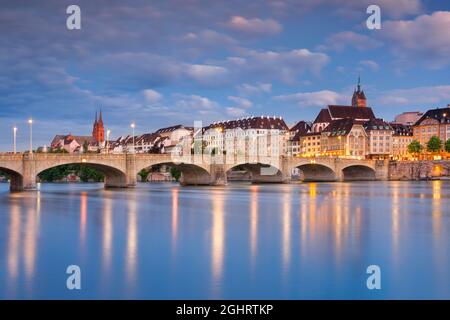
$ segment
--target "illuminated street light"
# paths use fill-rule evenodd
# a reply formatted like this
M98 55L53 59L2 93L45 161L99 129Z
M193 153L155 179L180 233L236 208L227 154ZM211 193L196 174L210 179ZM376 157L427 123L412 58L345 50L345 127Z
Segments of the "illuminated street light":
M133 123L130 124L132 125L130 125L132 129L132 137L133 149L133 153L135 153L135 129L136 125L134 121Z
M15 125L13 128L13 153L16 154L16 140L17 132L17 128Z
M29 153L32 154L33 152L32 135L32 128L33 120L31 117L28 121L30 134L29 143Z

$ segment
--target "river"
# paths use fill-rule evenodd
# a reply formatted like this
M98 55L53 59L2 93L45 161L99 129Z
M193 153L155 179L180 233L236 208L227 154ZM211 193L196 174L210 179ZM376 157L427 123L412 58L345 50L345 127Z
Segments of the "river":
M450 181L432 181L428 182L379 182L309 183L270 185L231 184L225 187L181 187L172 183L140 184L134 189L104 190L102 184L42 184L37 192L9 193L7 184L0 184L0 298L7 299L259 299L371 299L450 298ZM66 267L77 264L81 271L81 290L67 290L66 285ZM378 265L381 271L381 290L368 290L366 283L368 276L366 270L369 265Z

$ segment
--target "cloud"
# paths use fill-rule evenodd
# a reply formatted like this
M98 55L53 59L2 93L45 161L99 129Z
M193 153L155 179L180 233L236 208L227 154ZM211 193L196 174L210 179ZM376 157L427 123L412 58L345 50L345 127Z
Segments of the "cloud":
M227 114L233 117L242 117L247 115L247 111L241 108L231 107L227 107L226 110Z
M272 90L272 84L270 83L263 83L249 84L245 83L238 86L237 85L237 89L241 94L246 95L251 95L263 93L270 93Z
M438 68L449 65L450 61L450 12L439 11L429 15L421 15L412 20L388 21L382 24L381 38L389 42L395 54L404 60L412 59L424 62L427 67L432 68Z
M238 32L250 35L264 36L265 35L272 35L280 33L282 31L282 27L276 20L270 19L266 19L264 20L256 18L250 19L240 16L232 16L226 25L231 29Z
M330 60L326 54L322 53L313 52L307 49L295 49L287 51L269 51L247 50L242 50L242 56L238 59L228 59L229 66L237 69L240 73L248 76L252 75L260 80L271 79L277 79L289 84L293 84L298 80L299 76L307 72L318 75L322 69Z
M253 103L249 100L245 98L233 96L228 96L228 100L235 102L237 106L241 107L242 108L248 108L252 107Z
M196 81L201 84L206 85L213 85L213 84L217 85L217 82L221 82L225 80L228 74L228 70L224 67L211 65L200 65L202 64L188 65L186 63L186 73L188 77Z
M397 106L420 107L421 109L441 107L450 102L450 85L441 85L439 86L429 86L404 89L389 90L381 93L380 98L376 101L381 105L391 107Z
M327 105L339 104L343 104L348 103L349 98L348 96L334 91L328 90L321 90L323 91L307 92L303 92L292 94L275 96L274 99L275 100L286 102L291 102L296 104L301 107L323 107Z
M374 61L370 60L363 60L358 63L358 65L363 68L360 69L367 69L373 71L378 71L380 67L378 63Z
M159 102L163 97L160 93L152 89L147 89L143 91L143 94L145 98L148 103L153 104Z
M213 111L219 107L218 103L209 99L209 98L197 95L193 95L175 94L173 97L177 99L175 104L177 108L180 108L185 111L199 112L200 114L204 114Z
M350 31L345 31L337 33L330 36L326 39L324 44L318 47L318 49L323 50L330 50L338 52L341 52L348 48L354 48L360 51L367 51L372 50L378 48L382 46L381 42L368 36L360 34Z

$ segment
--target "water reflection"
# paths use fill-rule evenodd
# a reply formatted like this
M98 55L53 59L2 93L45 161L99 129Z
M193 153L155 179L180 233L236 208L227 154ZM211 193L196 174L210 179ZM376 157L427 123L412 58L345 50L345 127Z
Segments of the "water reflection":
M176 248L178 237L178 188L172 188L171 192L172 200L172 218L171 216L172 222L171 228L172 240L172 253L174 257L176 253Z
M134 287L136 279L136 269L138 241L137 220L137 204L138 202L134 193L133 193L128 201L128 218L127 235L126 258L126 267L127 281L130 287Z
M101 187L81 185L76 187L63 185L43 185L40 192L19 194L2 193L0 201L0 234L5 236L5 252L0 252L0 274L6 278L0 284L1 297L71 298L71 293L64 289L64 277L54 277L55 272L63 275L68 263L80 263L91 280L79 297L148 298L295 298L373 298L372 293L360 290L367 265L375 263L382 265L388 284L377 298L450 298L450 291L448 271L450 267L449 245L450 241L450 183L445 181L427 182L353 183L307 183L295 185L232 185L225 188L182 188L167 184L147 184L135 190L103 191ZM421 280L411 284L411 279L418 277L417 270Z
M258 241L258 191L259 187L253 184L250 188L250 246L250 251L251 269L254 270L256 261Z
M103 265L102 269L106 277L110 275L109 274L111 269L111 263L113 251L112 245L113 235L112 206L113 202L107 194L103 201L103 212L102 217L103 219L102 223L103 229L102 233L103 237L102 242L102 265Z
M211 234L212 238L211 247L212 276L213 294L219 294L219 287L221 283L222 279L223 272L224 250L224 239L225 235L224 224L224 195L219 191L214 191L212 194L212 227Z

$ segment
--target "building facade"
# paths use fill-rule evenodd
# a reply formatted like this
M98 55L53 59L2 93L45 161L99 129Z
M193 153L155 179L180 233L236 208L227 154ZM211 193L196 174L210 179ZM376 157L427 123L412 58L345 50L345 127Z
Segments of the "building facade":
M424 147L432 136L436 136L440 138L444 142L450 139L450 106L444 108L440 108L428 110L413 126L413 133L414 139L418 140Z

